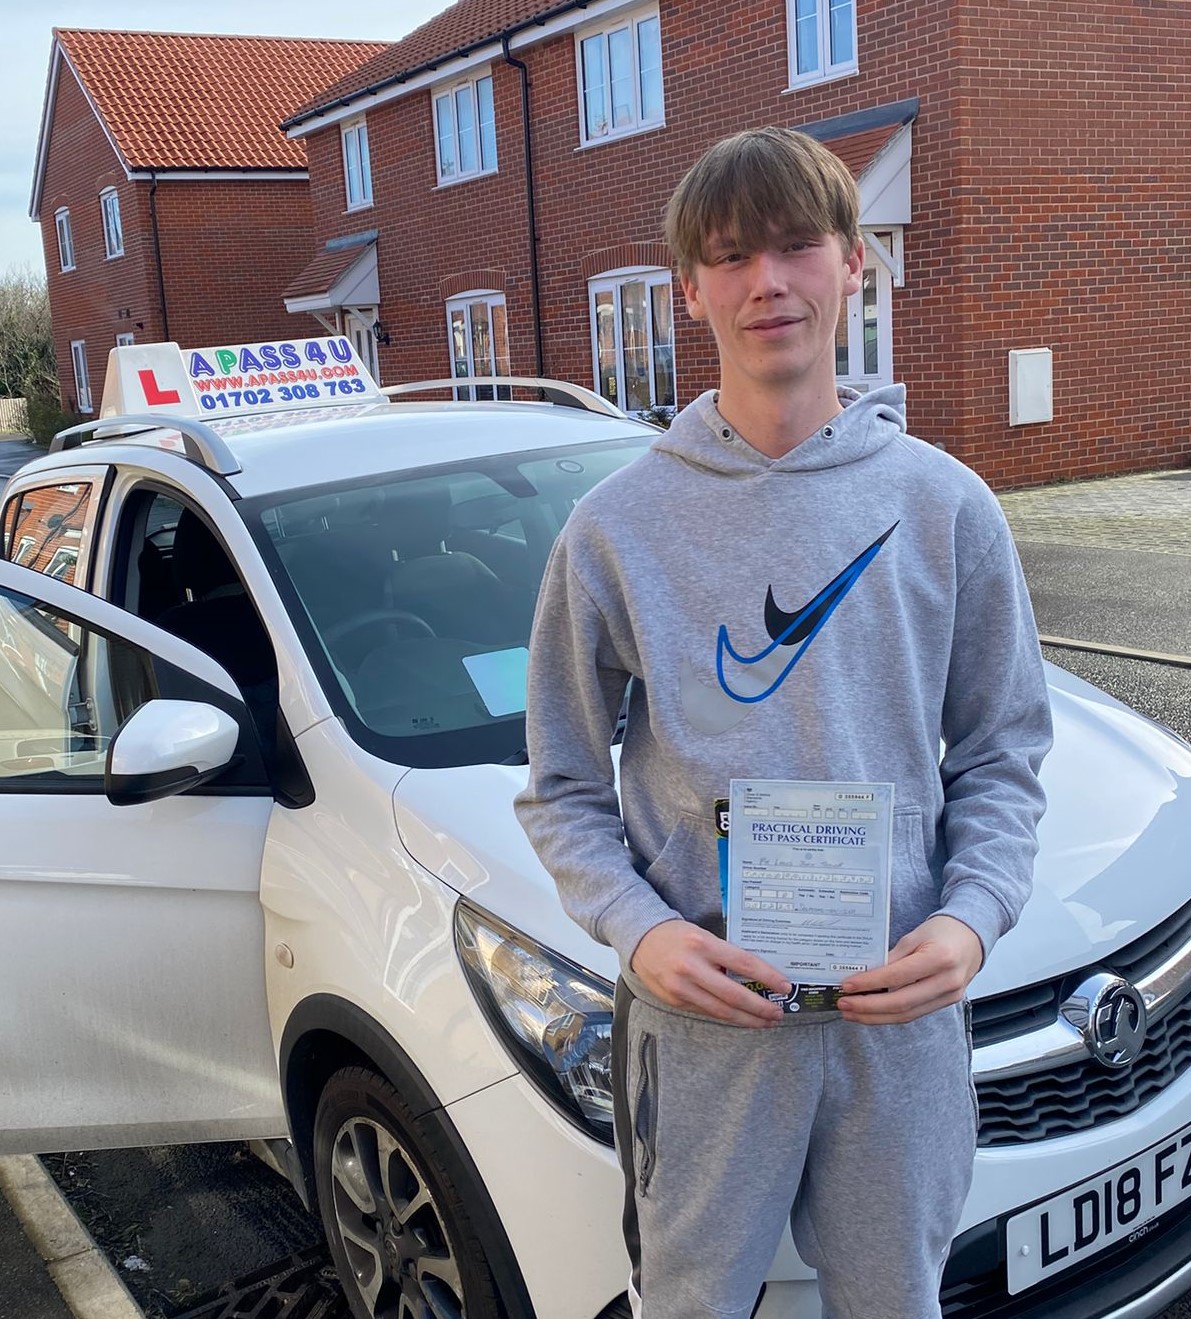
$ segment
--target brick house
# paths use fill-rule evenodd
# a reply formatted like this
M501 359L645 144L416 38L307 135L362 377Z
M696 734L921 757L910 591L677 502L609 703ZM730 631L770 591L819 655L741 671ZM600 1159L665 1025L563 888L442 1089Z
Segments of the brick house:
M707 144L731 130L773 122L803 128L831 144L859 177L870 257L864 286L840 321L839 378L862 389L904 379L912 431L947 448L1000 486L1191 461L1191 400L1171 384L1170 352L1191 314L1191 181L1184 146L1191 123L1191 29L1179 0L804 0L743 0L731 6L611 0L461 0L315 97L283 126L307 147L317 258L305 268L295 262L285 305L369 341L368 325L379 326L379 369L386 381L494 370L572 377L631 408L684 401L715 383L714 349L706 330L685 317L660 238L660 210L679 176Z
M196 346L300 332L280 298L295 266L310 258L313 247L305 152L277 130L279 121L316 91L385 48L379 43L55 29L30 208L41 227L63 404L86 414L97 409L109 349L117 343L169 339ZM303 319L305 333L318 333L317 323Z

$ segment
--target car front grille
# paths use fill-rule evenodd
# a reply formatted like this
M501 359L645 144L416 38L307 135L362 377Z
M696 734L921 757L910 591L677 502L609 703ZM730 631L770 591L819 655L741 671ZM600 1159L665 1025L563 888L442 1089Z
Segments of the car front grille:
M1142 1053L1129 1068L1109 1071L1090 1058L1029 1075L980 1083L977 1088L981 1116L978 1144L984 1147L1017 1144L1075 1133L1128 1115L1157 1095L1191 1065L1191 998L1186 999L1150 1028Z
M1191 996L1150 1025L1143 1051L1128 1069L1107 1070L1089 1057L1060 1065L1040 1065L1040 1071L1024 1075L983 1081L977 1077L981 1121L978 1142L982 1147L1014 1145L1071 1134L1126 1116L1154 1097L1191 1066ZM1191 902L1151 930L1100 963L1062 977L973 1003L973 1040L977 1048L1027 1034L1057 1021L1060 1004L1071 990L1095 970L1109 970L1134 983L1150 973L1191 940Z

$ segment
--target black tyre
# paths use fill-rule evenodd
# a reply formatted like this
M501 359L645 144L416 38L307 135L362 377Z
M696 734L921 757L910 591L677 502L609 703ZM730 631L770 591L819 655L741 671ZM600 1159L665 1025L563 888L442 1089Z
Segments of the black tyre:
M448 1171L455 1165L433 1117L415 1118L393 1086L369 1069L351 1066L331 1075L320 1097L314 1122L313 1153L317 1192L325 1234L355 1319L506 1319L482 1244L467 1211L466 1191Z

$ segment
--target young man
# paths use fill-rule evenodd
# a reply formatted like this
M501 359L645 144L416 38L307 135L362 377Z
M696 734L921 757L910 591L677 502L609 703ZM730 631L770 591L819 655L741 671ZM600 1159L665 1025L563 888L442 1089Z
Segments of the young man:
M774 127L720 141L693 167L670 201L666 227L691 316L709 323L720 354L720 389L695 399L642 459L600 484L571 514L546 574L532 645L528 708L530 777L518 814L573 918L621 956L614 1044L621 1062L617 1133L628 1189L626 1228L641 1319L749 1319L788 1214L801 1256L816 1269L827 1319L925 1319L937 1315L940 1274L970 1180L977 1121L963 1002L966 986L1027 899L1043 797L1036 773L1050 742L1049 712L1032 613L1009 533L994 497L970 469L905 433L901 386L860 394L835 387L835 332L842 301L862 286L857 187L841 161L807 136ZM895 784L889 962L848 979L837 1010L790 1015L739 982L743 977L785 992L790 982L767 962L725 941L713 807L733 778ZM617 799L609 744L631 678Z

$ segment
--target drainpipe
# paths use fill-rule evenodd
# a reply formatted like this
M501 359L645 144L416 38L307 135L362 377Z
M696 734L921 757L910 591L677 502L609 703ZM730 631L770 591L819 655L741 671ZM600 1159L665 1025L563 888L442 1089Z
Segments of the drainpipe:
M532 150L531 122L528 69L526 63L510 55L509 32L501 34L503 60L520 71L524 146L524 153L530 258L532 314L535 340L536 374L540 379L544 374L544 353L540 306L540 280Z
M171 338L169 327L159 228L155 194L158 184L155 171L149 171L152 181L149 194L151 225L156 266L160 311L162 324L163 340L169 342Z

